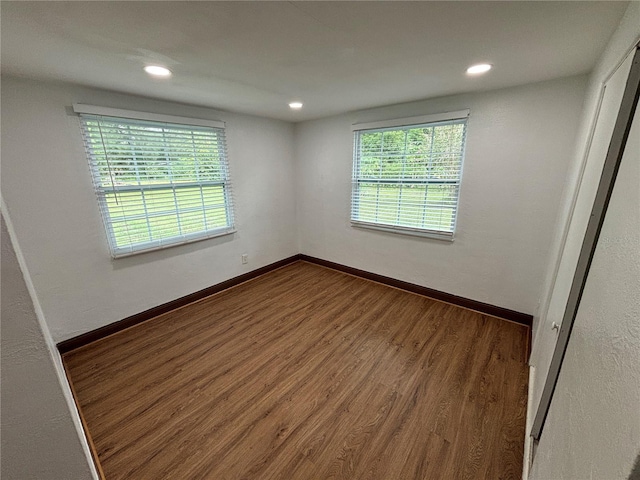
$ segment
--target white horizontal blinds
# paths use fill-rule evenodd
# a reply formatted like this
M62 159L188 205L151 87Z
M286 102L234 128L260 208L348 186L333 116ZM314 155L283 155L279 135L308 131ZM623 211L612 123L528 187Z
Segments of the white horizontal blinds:
M115 257L209 237L232 231L234 223L224 129L103 116L81 114L84 140L112 252Z
M354 149L354 166L351 219L354 224L381 226L393 229L431 233L452 238L455 226L466 130L466 118L417 125L361 130L355 130Z

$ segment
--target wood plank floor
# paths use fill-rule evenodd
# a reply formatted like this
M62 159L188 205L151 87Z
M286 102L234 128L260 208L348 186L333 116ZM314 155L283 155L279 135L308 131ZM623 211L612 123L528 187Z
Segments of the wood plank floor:
M521 477L528 371L525 361L528 328L307 263L297 262L246 283L65 354L63 359L107 479L383 479L515 479Z

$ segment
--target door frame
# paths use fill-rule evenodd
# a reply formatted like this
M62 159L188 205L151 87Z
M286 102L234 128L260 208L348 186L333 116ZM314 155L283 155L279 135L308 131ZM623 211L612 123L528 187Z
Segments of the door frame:
M578 310L591 265L623 155L640 95L640 45L635 44L635 51L620 107L606 157L594 202L577 263L570 291L551 362L531 431L534 440L539 441L547 417Z

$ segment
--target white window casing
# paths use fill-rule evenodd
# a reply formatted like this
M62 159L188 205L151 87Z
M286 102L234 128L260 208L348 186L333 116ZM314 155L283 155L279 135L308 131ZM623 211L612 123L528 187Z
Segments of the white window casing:
M229 176L224 122L194 119L74 104L74 111L80 115L83 138L112 256L117 258L228 234L235 232L232 193Z
M456 225L462 169L469 110L358 124L353 124L354 138L354 151L351 210L351 222L353 226L447 240L453 240Z

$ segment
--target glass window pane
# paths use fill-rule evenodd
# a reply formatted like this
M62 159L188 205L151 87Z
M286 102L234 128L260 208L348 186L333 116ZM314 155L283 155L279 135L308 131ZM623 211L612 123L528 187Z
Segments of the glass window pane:
M143 250L151 246L170 245L204 237L223 228L233 229L232 207L228 191L230 187L223 129L202 127L89 115L81 115L83 134L112 252Z
M452 234L455 226L466 130L466 119L429 124L360 131L355 134L354 165L354 177L352 201L352 220L386 226Z

